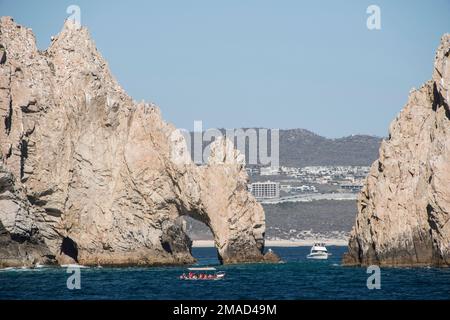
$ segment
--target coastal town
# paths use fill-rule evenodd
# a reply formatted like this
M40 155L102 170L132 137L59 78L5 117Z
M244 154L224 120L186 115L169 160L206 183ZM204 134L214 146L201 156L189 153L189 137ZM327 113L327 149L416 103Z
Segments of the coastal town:
M288 167L261 167L253 166L246 169L250 179L248 186L249 191L254 195L257 200L263 203L273 203L301 201L303 199L313 200L328 199L333 200L344 199L349 200L356 199L356 195L362 188L364 180L368 174L370 167L366 166L309 166L300 168Z

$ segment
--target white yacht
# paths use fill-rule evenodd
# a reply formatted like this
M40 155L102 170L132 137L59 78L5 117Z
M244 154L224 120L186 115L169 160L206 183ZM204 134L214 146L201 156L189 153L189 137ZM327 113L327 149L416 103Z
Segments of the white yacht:
M310 252L307 256L308 259L328 259L328 256L331 255L327 250L324 243L315 243L312 247Z

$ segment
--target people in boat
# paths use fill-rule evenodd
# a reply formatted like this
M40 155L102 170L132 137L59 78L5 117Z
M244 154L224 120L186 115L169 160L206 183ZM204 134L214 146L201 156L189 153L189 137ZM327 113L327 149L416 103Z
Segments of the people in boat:
M184 272L180 277L180 279L185 280L183 279L200 280L213 280L218 278L218 275L216 274L201 273L197 274L192 272L190 272L186 275Z

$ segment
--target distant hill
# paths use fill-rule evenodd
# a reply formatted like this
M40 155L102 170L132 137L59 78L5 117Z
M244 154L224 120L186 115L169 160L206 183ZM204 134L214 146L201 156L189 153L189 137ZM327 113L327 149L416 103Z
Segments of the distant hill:
M335 139L330 139L323 137L304 129L293 129L291 130L280 130L280 163L285 166L294 167L325 165L337 165L370 166L378 157L378 152L382 138L365 135L356 135Z
M330 139L316 134L310 131L303 129L290 129L286 130L280 130L280 166L297 167L327 165L358 166L370 166L378 157L378 152L382 138L368 135L354 135L346 137L334 139ZM246 154L248 160L248 144ZM210 143L204 143L204 148ZM226 132L222 128L221 132ZM269 143L269 152L270 150L270 141Z

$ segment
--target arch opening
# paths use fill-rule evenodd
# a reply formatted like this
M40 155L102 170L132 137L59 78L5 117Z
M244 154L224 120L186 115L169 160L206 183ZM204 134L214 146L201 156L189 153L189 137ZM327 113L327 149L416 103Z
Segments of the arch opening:
M183 222L185 231L188 236L193 242L193 247L191 253L195 259L202 261L206 261L210 264L221 264L222 262L218 249L216 248L214 234L210 226L199 215L194 213L195 214L184 215L180 217Z

